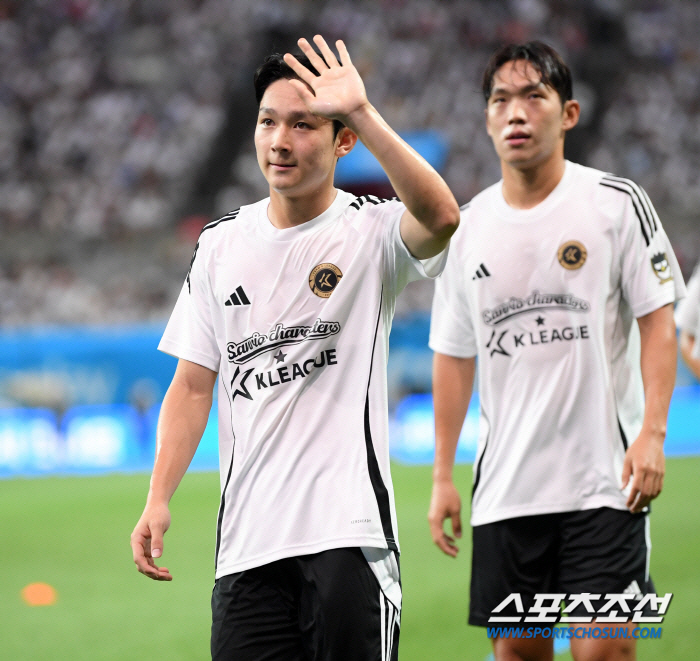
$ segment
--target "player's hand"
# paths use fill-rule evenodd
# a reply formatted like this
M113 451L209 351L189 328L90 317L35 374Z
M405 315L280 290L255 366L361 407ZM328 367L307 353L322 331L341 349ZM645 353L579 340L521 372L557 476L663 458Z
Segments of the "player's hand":
M625 489L632 478L630 493L625 506L633 513L638 513L662 492L665 469L665 460L663 450L663 438L659 438L643 431L635 441L628 449L625 456L622 475L622 489Z
M167 505L147 505L131 536L131 543L133 558L139 572L154 580L163 581L172 581L172 577L167 567L158 567L153 560L162 556L163 548L163 537L171 522L169 509Z
M288 53L284 55L284 60L306 84L298 80L290 80L311 113L331 119L337 119L348 125L348 119L352 114L368 104L364 83L352 62L343 41L339 40L335 43L340 56L340 63L321 35L315 35L314 41L320 51L320 55L305 38L299 39L298 45L319 73L318 77L304 66L292 55Z
M459 549L455 542L462 535L461 516L461 500L457 489L452 481L434 481L431 500L428 516L431 534L434 542L444 553L453 557L457 556ZM453 537L449 535L444 531L444 523L447 518L451 519Z

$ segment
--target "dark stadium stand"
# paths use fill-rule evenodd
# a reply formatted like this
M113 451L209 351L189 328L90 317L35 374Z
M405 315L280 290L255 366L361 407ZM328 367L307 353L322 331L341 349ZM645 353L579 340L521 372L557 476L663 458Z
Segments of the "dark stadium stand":
M4 0L0 2L0 209L0 324L9 327L47 323L117 323L162 320L168 315L188 261L194 225L267 194L252 153L253 102L250 78L264 52L288 49L298 35L321 32L331 38L343 37L364 75L370 98L399 131L440 130L450 146L444 174L461 204L500 176L483 125L479 73L489 52L502 41L546 38L562 51L575 69L575 92L583 104L582 126L569 136L567 148L570 158L633 178L645 186L659 209L687 273L700 253L700 236L694 221L700 195L697 154L700 4L687 0L667 4L634 0L594 0L584 4L567 0L385 0L381 1L217 0L65 0L58 2ZM398 314L427 309L431 296L430 285L421 284L403 298Z

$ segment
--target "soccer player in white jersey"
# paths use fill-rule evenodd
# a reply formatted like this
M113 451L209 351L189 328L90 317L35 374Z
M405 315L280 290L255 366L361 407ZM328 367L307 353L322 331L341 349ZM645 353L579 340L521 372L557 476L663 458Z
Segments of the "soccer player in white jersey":
M269 56L256 73L255 86L259 107L255 138L258 163L270 186L270 198L241 208L203 228L183 288L159 348L180 358L176 372L163 403L157 433L157 454L145 509L131 537L137 569L154 580L172 580L169 570L156 564L163 552L163 535L170 525L169 501L190 463L206 423L218 374L221 496L216 535L216 580L212 598L212 658L218 660L387 660L397 658L401 603L395 509L389 468L386 369L389 332L397 295L410 279L438 276L444 264L448 242L459 222L459 207L442 178L388 126L366 98L364 85L342 41L337 42L339 61L321 36L313 38L320 53L304 38L298 43L305 56ZM336 160L349 152L359 138L381 163L401 201L354 196L333 187Z
M630 181L564 160L564 135L578 123L579 105L573 98L570 71L555 50L540 42L500 48L491 58L484 76L486 127L501 163L502 179L463 207L461 228L454 236L444 273L437 282L429 344L435 352L433 384L436 422L436 453L429 521L434 542L448 555L457 555L456 537L461 536L460 497L452 478L455 451L471 394L478 357L480 429L472 492L473 556L469 623L483 627L508 596L518 594L496 615L525 623L536 594L594 594L654 592L648 576L648 505L661 491L664 473L663 441L675 374L674 301L685 293L682 278L666 235L645 192ZM521 639L500 636L493 643L497 661L553 659L553 641L543 636ZM570 640L576 661L634 658L634 643L627 638L586 638ZM575 612L593 627L602 601L594 601ZM442 527L451 518L451 534Z
M681 355L684 361L696 378L700 381L700 264L698 264L688 283L688 294L679 305L676 311L676 322L680 332L679 345Z

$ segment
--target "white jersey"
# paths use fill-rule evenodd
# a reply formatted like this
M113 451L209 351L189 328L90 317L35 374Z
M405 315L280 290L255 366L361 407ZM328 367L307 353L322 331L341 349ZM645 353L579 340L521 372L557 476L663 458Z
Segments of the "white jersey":
M242 208L206 226L200 236L184 286L158 349L219 372L219 430L221 494L216 547L217 577L285 558L348 546L398 550L395 508L389 465L386 372L389 333L397 294L412 279L439 275L447 253L422 262L413 258L400 238L399 221L406 208L400 203L338 191L335 201L322 215L297 227L278 230L267 217L269 199Z
M693 336L696 340L694 346L693 353L693 357L700 358L700 264L698 264L688 283L688 290L687 295L684 299L678 306L676 310L676 323L678 328Z
M567 161L564 176L554 191L540 205L528 210L514 210L504 201L501 182L483 191L463 208L461 226L454 236L444 275L437 281L429 345L434 351L457 357L477 356L481 413L473 489L472 525L479 525L512 517L604 507L624 509L626 496L620 490L624 453L642 427L644 401L640 367L639 330L634 320L684 295L684 284L672 249L646 193L632 182Z

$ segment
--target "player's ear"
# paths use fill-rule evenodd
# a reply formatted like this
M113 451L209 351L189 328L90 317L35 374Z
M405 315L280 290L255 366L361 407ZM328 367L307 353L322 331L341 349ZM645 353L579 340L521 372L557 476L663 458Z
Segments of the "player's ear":
M574 100L569 100L564 103L563 110L563 119L562 128L565 132L571 129L578 124L580 114L580 105L578 101Z
M354 147L358 139L357 135L350 129L344 126L340 130L337 135L335 141L335 153L336 157L342 157L349 153Z

